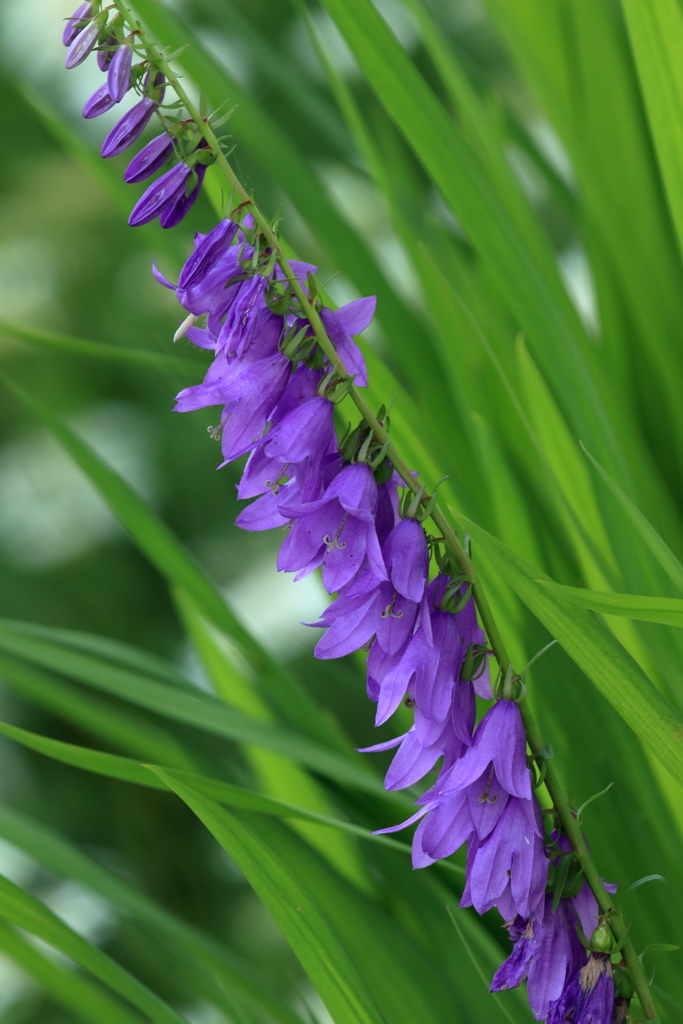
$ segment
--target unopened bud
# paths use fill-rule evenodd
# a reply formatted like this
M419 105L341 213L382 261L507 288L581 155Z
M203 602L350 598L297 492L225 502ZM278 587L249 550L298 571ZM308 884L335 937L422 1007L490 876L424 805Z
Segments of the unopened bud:
M606 922L602 921L591 935L590 944L592 952L611 953L615 945L611 930Z

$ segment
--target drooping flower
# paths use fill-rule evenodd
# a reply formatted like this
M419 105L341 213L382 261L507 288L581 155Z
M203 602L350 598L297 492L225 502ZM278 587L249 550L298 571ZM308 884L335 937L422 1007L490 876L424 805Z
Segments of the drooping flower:
M450 774L446 787L449 792L466 787L488 773L492 762L497 779L509 794L525 800L530 800L532 795L530 773L526 759L526 738L519 708L513 701L500 700L489 710L477 728L472 745Z
M67 19L62 37L62 42L65 47L70 47L73 42L85 26L84 23L92 18L93 10L92 2L85 2L80 4L71 17Z
M614 992L613 969L610 955L602 953L591 953L587 963L571 978L562 995L551 1007L546 1024L612 1024L614 1009Z
M416 519L407 518L400 521L389 535L382 549L386 566L393 584L401 595L419 603L423 596L429 569L429 554L424 529Z
M107 71L107 84L109 92L115 102L120 102L126 94L130 86L133 51L131 43L127 42L117 48L114 52Z
M355 385L363 387L367 386L367 371L364 359L352 336L362 333L367 327L373 318L376 306L376 298L372 296L355 300L335 311L325 308L321 311L321 317L328 334L348 372L355 375Z
M367 554L371 569L379 582L387 578L386 572L374 525L374 517L377 506L377 486L372 471L366 464L358 463L345 467L332 481L320 500L304 504L280 507L282 512L296 521L283 544L278 557L279 571L297 572L298 579L322 565L323 584L329 593L334 593L351 580L360 569Z
M511 955L496 972L490 988L491 993L517 987L524 978L528 978L527 993L532 1011L537 1020L545 1020L551 1005L561 997L567 981L586 963L586 953L578 938L572 901L561 898L556 909L552 911L553 895L549 893L528 920L518 917L507 925L514 947Z

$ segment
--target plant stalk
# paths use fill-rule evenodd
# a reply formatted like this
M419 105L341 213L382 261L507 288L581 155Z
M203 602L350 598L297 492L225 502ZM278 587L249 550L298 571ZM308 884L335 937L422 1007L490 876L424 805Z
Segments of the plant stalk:
M202 118L163 56L147 38L144 30L133 18L124 0L115 0L115 5L132 28L138 28L138 38L150 61L164 74L216 158L217 163L242 204L249 204L249 210L267 242L314 332L316 340L340 378L348 380L350 376L328 336L320 316L291 267L269 222L242 184L229 163L208 121ZM657 1020L657 1012L643 966L627 933L628 929L605 886L588 850L576 817L550 763L546 761L545 785L565 834L598 904L601 914L608 922L617 943L622 943L623 955L642 1009L649 1021ZM481 583L470 558L453 528L437 503L431 513L431 518L444 539L444 543L471 587L478 613L502 675L507 675L511 662ZM351 384L347 392L379 443L386 446L386 455L408 488L416 495L422 488L400 456L385 430L356 386ZM526 699L522 698L518 703L523 721L528 745L533 757L545 749L539 731ZM427 505L431 496L425 490L420 503Z

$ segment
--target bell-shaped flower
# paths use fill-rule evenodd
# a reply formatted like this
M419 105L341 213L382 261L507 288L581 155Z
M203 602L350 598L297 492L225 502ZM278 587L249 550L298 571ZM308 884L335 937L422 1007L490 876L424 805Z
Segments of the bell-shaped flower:
M356 300L335 311L324 307L321 312L321 318L329 337L336 349L347 371L351 374L355 374L355 385L363 387L367 386L367 372L364 359L352 336L357 335L367 328L373 318L376 306L376 298L372 296Z
M372 472L366 464L358 463L346 467L334 478L320 500L296 506L282 506L283 514L297 520L282 546L278 559L278 570L309 573L322 564L323 582L329 594L333 593L352 579L362 566L366 554L378 581L386 580L386 572L374 526L374 518L377 505L377 486Z
M527 765L525 733L519 709L513 701L500 700L489 710L478 726L471 746L452 771L446 785L449 791L464 788L488 773L490 765L493 761L496 778L510 795L529 800L532 796L530 771Z
M164 132L148 143L131 161L124 172L124 180L128 183L135 183L146 179L153 173L162 167L173 151L175 142L172 136Z
M286 414L267 435L263 442L265 452L268 457L284 460L290 463L298 463L309 457L315 462L319 461L328 451L334 438L333 411L333 404L326 397L315 397Z
M70 47L73 42L84 27L84 23L92 18L93 12L93 6L91 2L84 2L79 5L70 18L66 19L66 22L62 37L62 42L65 47Z
M78 33L73 39L69 46L65 61L65 68L71 69L81 64L88 56L95 46L98 40L100 29L97 20L90 20Z
M234 242L238 227L236 223L226 218L222 220L207 234L196 245L193 252L185 263L181 271L178 282L178 289L182 293L202 283L208 274L218 263Z
M571 901L562 898L553 912L553 894L548 893L528 920L518 917L506 925L514 944L512 953L496 972L489 991L497 992L516 987L526 978L528 999L533 1013L537 1020L545 1020L551 1004L559 999L569 978L585 964L586 955L578 937Z
M612 962L609 954L599 953L592 953L587 962L569 981L562 995L551 1007L547 1019L547 1024L565 1024L570 1021L574 1024L612 1024L614 1017L614 986Z
M460 906L474 905L478 913L482 914L496 905L509 887L511 899L519 915L526 918L533 913L544 894L548 875L548 861L545 855L539 809L535 799L509 799L493 831L482 843L474 837L468 847L467 882Z
M133 52L132 44L127 42L115 49L107 71L107 85L109 93L116 103L121 101L130 87L131 72Z
M130 226L139 226L154 220L167 207L184 194L186 184L192 170L184 163L178 163L154 182L143 194L134 207L129 217L128 222Z
M160 215L160 223L162 228L167 229L177 226L184 218L196 200L200 191L206 171L206 165L200 164L195 167L196 183L191 191L187 193L187 183L185 188L170 204L166 205Z
M264 276L257 274L241 283L239 290L231 304L217 340L217 348L226 350L229 355L241 355L249 345L253 334L256 316L260 309L265 308L265 292L268 282Z
M407 518L399 521L387 538L383 546L384 560L391 580L398 592L410 600L418 602L422 600L428 575L429 563L429 555L425 533L421 524L415 519Z
M110 96L106 82L100 86L86 102L83 108L82 115L85 119L91 119L99 116L114 106L116 101Z

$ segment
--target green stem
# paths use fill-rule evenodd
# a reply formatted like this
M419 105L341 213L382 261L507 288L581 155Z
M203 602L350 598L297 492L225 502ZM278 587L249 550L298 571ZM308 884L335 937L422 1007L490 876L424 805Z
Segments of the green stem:
M209 123L201 117L169 65L151 43L147 42L144 30L135 22L124 0L115 0L115 4L131 27L139 28L139 39L150 59L166 77L214 155L218 164L241 203L248 203L253 217L269 246L275 252L277 261L315 335L317 342L340 378L348 379L349 375L327 333L317 310L292 270L273 229L231 167ZM546 761L545 784L560 822L599 906L601 914L605 916L618 943L623 942L623 954L644 1013L652 1020L658 1016L643 967L627 934L627 928L603 882L587 848L578 822L551 765ZM471 583L473 595L482 624L503 676L511 669L511 662L481 583L470 558L453 528L437 504L431 512L431 518L444 539L444 543L466 579ZM379 443L386 446L386 454L408 488L416 495L422 488L396 450L387 433L356 386L351 384L347 392ZM536 756L545 748L526 698L518 702L531 754ZM425 490L420 498L423 505L429 504L430 496Z

